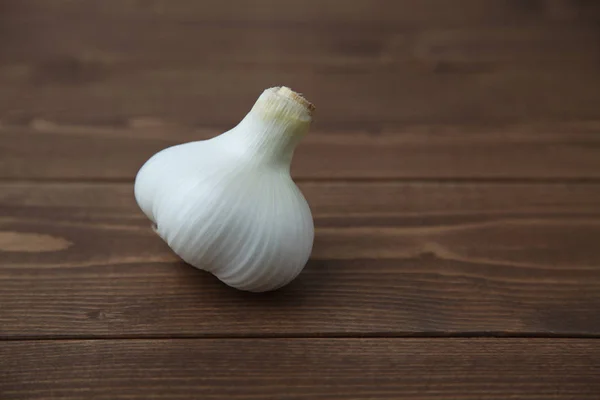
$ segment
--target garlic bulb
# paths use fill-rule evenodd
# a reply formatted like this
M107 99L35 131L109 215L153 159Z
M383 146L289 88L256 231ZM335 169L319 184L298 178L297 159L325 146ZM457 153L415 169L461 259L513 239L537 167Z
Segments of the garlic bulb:
M290 165L295 147L309 129L314 108L308 101L287 87L274 87L266 90L261 94L251 110L237 126L209 140L191 142L167 148L154 155L142 166L135 179L135 198L140 208L155 225L156 232L181 259L195 267L208 271L229 286L242 290L256 292L275 290L289 283L302 271L312 251L314 232L313 220L308 203L290 176Z

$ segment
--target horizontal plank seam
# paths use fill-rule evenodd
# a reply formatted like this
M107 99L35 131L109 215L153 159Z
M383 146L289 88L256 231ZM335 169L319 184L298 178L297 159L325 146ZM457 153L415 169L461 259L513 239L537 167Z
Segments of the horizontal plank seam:
M415 333L381 334L377 333L351 334L256 334L200 335L75 335L53 336L12 336L0 337L0 342L23 341L66 341L87 340L91 341L112 340L165 340L169 339L202 340L210 340L215 339L230 340L248 339L246 340L265 339L429 339L433 340L440 339L482 339L489 338L510 340L515 339L571 339L575 340L582 339L600 339L600 333L590 334L583 333L579 334L529 333L488 333L467 332L461 333L437 334Z
M552 177L546 178L522 177L518 178L508 177L468 178L423 177L405 178L383 177L359 177L337 178L317 178L293 177L294 181L305 183L411 183L420 184L418 183L430 184L593 184L591 185L600 184L600 177ZM78 178L12 178L2 177L0 180L0 185L7 184L109 184L134 184L134 178L106 178L102 177Z

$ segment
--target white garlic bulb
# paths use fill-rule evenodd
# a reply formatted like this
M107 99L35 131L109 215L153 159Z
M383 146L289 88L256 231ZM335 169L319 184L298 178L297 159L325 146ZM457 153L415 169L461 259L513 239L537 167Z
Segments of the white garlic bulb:
M154 155L142 166L135 179L135 198L141 209L154 224L158 234L180 258L193 266L210 272L226 284L237 289L255 292L275 290L291 282L303 269L311 254L314 236L313 220L308 203L290 176L290 165L295 147L309 129L314 108L308 101L287 87L277 87L264 90L249 113L232 129L208 140L191 142L167 148Z

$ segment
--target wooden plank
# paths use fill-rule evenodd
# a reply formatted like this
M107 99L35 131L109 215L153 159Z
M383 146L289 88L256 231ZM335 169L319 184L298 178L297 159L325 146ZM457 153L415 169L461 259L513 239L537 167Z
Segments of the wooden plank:
M64 3L53 1L0 15L5 32L12 34L1 39L5 47L0 57L6 72L28 66L35 70L34 82L39 84L62 83L69 78L57 72L72 72L71 83L89 83L102 77L103 67L113 69L118 66L125 72L147 68L162 69L172 66L200 69L207 66L222 68L240 67L302 69L333 67L350 71L360 68L431 62L462 63L466 68L454 72L486 72L472 69L478 65L482 68L528 66L571 66L594 62L598 58L597 32L594 24L566 22L561 24L538 21L513 22L510 26L493 24L471 25L467 22L456 26L440 25L431 20L437 10L431 10L424 20L408 26L395 24L383 29L380 20L377 26L370 26L363 16L358 30L356 24L331 26L318 24L288 25L281 18L251 25L239 20L229 24L206 19L205 13L197 10L175 18L168 13L175 8L168 8L163 12L149 12L148 8L129 10L121 1L109 8L114 12L106 14L108 1L101 3L72 2ZM390 17L415 18L414 12L387 13ZM452 3L455 17L469 16ZM79 11L65 24L65 17L74 7ZM191 2L188 7L207 7L202 3ZM384 12L372 5L365 11ZM25 23L36 30L32 32L23 30Z
M106 0L100 3L90 0L81 1L57 0L50 2L43 0L11 0L3 2L3 13L11 18L17 16L27 21L32 19L55 18L62 13L67 17L78 18L87 17L134 20L163 19L182 22L193 21L216 24L228 23L283 24L305 23L318 24L331 24L392 25L409 26L427 24L448 26L483 25L503 25L525 21L550 21L591 20L600 13L600 7L592 1L548 0L533 1L479 0L456 0L449 4L446 0L424 0L417 2L413 0L351 0L342 8L336 0L306 0L302 2L275 0L257 0L251 5L243 0L233 0L226 3L215 1L198 2L190 0L171 1L167 0L140 1L132 0Z
M600 123L518 125L510 127L455 127L415 126L400 130L385 130L380 132L356 131L321 131L316 129L304 138L295 154L292 166L293 177L302 179L359 178L385 178L510 179L514 178L537 179L563 179L600 178ZM153 120L138 119L131 122L131 126L120 129L54 125L45 121L36 121L29 127L0 127L0 178L49 179L133 179L143 163L155 153L169 146L190 141L206 139L218 135L222 130L202 130L162 124Z
M229 126L239 121L264 89L278 85L286 85L305 94L318 108L318 122L324 126L397 125L409 124L440 123L466 124L474 121L482 123L578 120L597 120L599 116L596 105L600 102L600 95L597 90L600 79L596 69L596 61L572 66L540 68L535 66L511 69L502 68L481 73L469 72L469 69L489 68L482 62L448 61L431 56L411 63L354 70L350 69L314 70L279 67L206 66L197 68L186 64L155 68L150 65L140 68L104 67L101 61L87 61L71 55L59 56L38 67L16 65L5 68L0 76L3 91L0 100L0 120L5 124L29 122L39 117L56 123L95 124L110 124L126 122L137 117L151 117L192 126ZM38 78L48 83L37 83Z
M298 151L293 173L300 178L599 178L599 90L597 27L592 21L599 8L588 2L528 2L525 8L520 2L463 0L457 2L349 2L342 11L332 3L292 3L264 0L253 6L190 2L82 1L6 1L0 14L0 88L0 178L67 179L131 179L143 161L162 148L183 141L212 137L240 120L264 88L284 83L304 92L318 107L314 131ZM287 7L281 18L275 11Z
M135 204L130 184L14 184L3 184L0 193L0 280L0 336L6 338L41 337L187 336L276 335L382 335L437 335L485 333L504 335L600 335L600 252L596 242L600 235L599 184L513 184L301 183L316 220L316 238L312 260L298 279L281 291L258 296L229 289L211 276L180 262L153 232Z
M189 1L173 2L101 1L8 1L0 15L2 54L0 58L0 119L5 125L42 118L60 124L107 124L148 116L190 126L229 125L237 121L264 88L284 84L305 93L319 108L319 124L328 125L442 123L591 119L600 119L596 105L600 103L598 64L600 53L594 19L600 12L591 2L565 2L563 12L551 2L526 2L530 7L519 6L520 2L463 0L459 3L436 0L427 2L351 1L341 9L337 3L263 1L254 6L242 1L237 5ZM220 21L230 21L229 25L219 26Z
M438 399L474 399L504 400L510 398L537 400L596 400L600 395L600 382L597 378L600 371L600 340L450 339L382 339L349 339L145 340L0 342L0 394L4 400L65 399L228 399L399 399L431 400Z

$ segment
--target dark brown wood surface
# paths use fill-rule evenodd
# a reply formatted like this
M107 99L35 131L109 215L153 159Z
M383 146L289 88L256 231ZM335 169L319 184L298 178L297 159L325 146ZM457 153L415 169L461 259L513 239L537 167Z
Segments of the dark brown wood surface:
M149 399L348 399L469 399L596 400L600 389L599 372L600 346L596 340L450 339L282 339L255 339L60 341L9 342L0 347L0 356L8 368L0 372L0 394L3 399L102 399L111 400L138 398Z
M133 200L131 184L22 183L4 184L0 200L0 250L4 250L0 277L11 280L0 293L0 337L232 336L283 335L389 335L490 333L508 335L531 334L600 336L600 252L597 247L600 234L600 185L576 183L564 184L371 183L308 182L299 184L312 207L317 228L313 256L303 274L288 287L276 293L255 296L231 290L211 276L179 261L153 231Z
M292 168L293 177L301 179L494 179L499 180L522 179L600 179L600 158L598 154L600 121L581 123L548 123L520 124L512 126L416 125L393 128L374 128L370 131L359 125L333 130L313 130L297 149ZM194 129L147 119L130 121L132 126L113 128L108 127L59 125L45 120L34 120L23 126L0 126L0 146L4 149L0 179L132 180L144 161L161 149L184 142L206 139L222 133L225 129L210 128Z
M600 12L600 2L579 0L311 0L203 1L181 0L0 0L0 399L509 399L600 399ZM318 107L313 128L295 153L292 171L313 210L316 228L315 248L306 269L292 284L278 292L257 295L236 291L179 260L153 232L133 199L133 178L144 160L170 145L213 137L236 124L266 87L286 85L305 94Z

